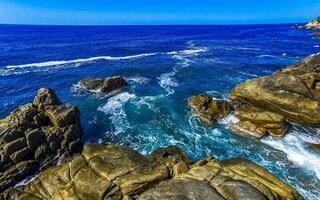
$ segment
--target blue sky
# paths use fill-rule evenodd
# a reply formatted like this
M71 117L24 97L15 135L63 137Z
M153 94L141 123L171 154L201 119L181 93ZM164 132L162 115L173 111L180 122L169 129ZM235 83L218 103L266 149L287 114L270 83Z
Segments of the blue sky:
M142 24L234 24L279 23L289 23L304 22L317 17L320 13L320 0L215 0L0 0L0 23L9 24L42 24L87 25Z

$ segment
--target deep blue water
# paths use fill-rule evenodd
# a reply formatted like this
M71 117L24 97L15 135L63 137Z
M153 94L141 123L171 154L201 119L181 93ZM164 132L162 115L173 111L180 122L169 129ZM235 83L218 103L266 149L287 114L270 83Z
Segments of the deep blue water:
M261 164L300 191L306 199L317 199L320 195L320 156L307 149L308 142L320 142L320 129L311 128L295 125L283 139L266 138L261 141L248 140L229 131L230 121L235 120L232 116L212 127L202 126L187 108L187 98L205 91L217 98L227 98L230 91L234 86L248 79L270 74L276 70L296 62L306 56L319 51L320 40L311 39L311 32L293 29L291 25L205 26L56 26L26 26L0 25L0 106L0 118L4 117L20 105L31 101L40 87L49 87L54 89L62 101L72 103L78 106L81 112L82 125L85 133L84 141L107 143L111 142L126 145L146 154L159 147L175 144L182 148L193 159L199 159L212 155L220 159L242 156ZM104 77L122 74L132 86L108 96L93 92L87 92L77 86L80 79L87 77Z

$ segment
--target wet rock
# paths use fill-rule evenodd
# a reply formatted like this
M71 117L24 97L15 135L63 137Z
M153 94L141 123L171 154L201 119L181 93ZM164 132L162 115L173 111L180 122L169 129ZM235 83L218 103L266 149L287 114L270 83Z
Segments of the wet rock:
M243 105L236 110L236 115L241 121L232 125L231 128L234 131L242 135L247 137L256 138L260 139L267 134L274 136L280 137L284 135L287 130L289 125L287 122L285 117L279 114L273 112L262 110L253 106L249 105Z
M300 26L298 28L302 29L315 30L320 29L320 17L318 17L318 18L307 23L306 25Z
M44 171L35 179L26 185L19 188L11 189L2 194L2 199L11 199L10 196L20 200L35 199L91 199L93 200L104 199L192 199L196 200L201 199L230 199L234 200L243 199L256 200L275 199L302 200L302 197L293 189L285 183L260 166L245 159L231 159L220 162L211 157L192 164L185 154L178 148L174 146L159 149L146 157L135 151L128 148L112 144L107 145L99 144L85 144L82 153L76 156L71 160L58 166L52 167ZM168 171L175 171L172 176Z
M316 152L320 153L320 144L311 144L308 146Z
M213 99L212 97L205 93L195 96L194 96L188 99L188 104L192 111L199 116L200 119L204 124L211 125L215 124L218 120L223 118L227 116L228 115L230 111L230 107L228 103L226 101Z
M5 118L0 120L0 179L0 192L11 186L28 174L37 170L43 166L50 166L53 162L53 158L58 155L67 155L73 153L76 147L81 148L80 140L81 136L80 120L78 111L74 106L68 105L74 111L65 115L61 114L61 107L66 107L67 105L63 105L56 96L52 89L41 88L34 100L33 104L27 104L18 108ZM59 113L60 115L55 117L56 123L50 118L45 115L46 112L53 113ZM63 146L62 144L64 137L72 135L72 139L68 140ZM71 150L68 145L72 143L75 145ZM50 139L55 134L54 140ZM63 124L57 122L63 121Z
M86 89L89 90L98 90L104 93L108 93L121 88L128 86L128 84L124 78L120 76L114 76L116 77L100 78L89 78L83 79L80 81L80 85Z

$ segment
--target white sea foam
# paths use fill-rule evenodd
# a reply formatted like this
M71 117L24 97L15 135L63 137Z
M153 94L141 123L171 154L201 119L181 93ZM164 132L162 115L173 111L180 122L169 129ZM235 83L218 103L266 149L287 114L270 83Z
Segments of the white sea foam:
M320 48L320 45L314 45L314 48Z
M98 107L98 110L103 112L108 115L110 115L109 119L111 120L115 128L114 133L116 135L127 130L131 127L127 119L127 116L124 107L127 102L137 97L136 96L136 95L126 92L122 92L122 93L116 95L108 99L107 103L105 105Z
M174 71L167 73L162 74L158 79L159 79L159 85L163 88L164 88L167 93L167 95L171 95L175 92L173 88L172 90L172 87L176 87L179 86L178 82L176 81L174 77L176 73L175 69Z
M106 56L100 56L83 59L79 59L64 61L51 61L35 63L19 65L9 65L5 67L8 69L15 68L19 68L38 67L47 67L60 65L77 64L82 64L96 61L101 60L120 60L133 59L143 57L152 56L158 54L156 53L146 53L142 54L139 54L135 55L118 57Z
M151 80L147 78L142 76L129 76L131 77L127 77L126 79L129 84L135 84L133 83L140 84L148 84L150 81Z
M259 55L256 57L263 58L277 58L275 56L266 54L264 55Z
M289 161L293 162L294 164L303 168L306 170L310 170L314 172L316 177L320 180L320 157L313 152L308 147L308 143L312 142L317 143L319 142L319 139L306 134L302 132L294 131L289 132L284 138L267 137L261 140L264 143L269 145L274 148L279 150L285 153Z

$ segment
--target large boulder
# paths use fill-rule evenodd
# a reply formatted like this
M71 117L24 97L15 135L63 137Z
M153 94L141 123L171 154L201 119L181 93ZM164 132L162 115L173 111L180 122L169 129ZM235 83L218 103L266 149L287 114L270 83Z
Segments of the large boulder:
M241 99L259 108L279 114L283 116L288 120L307 125L320 126L320 91L318 90L320 81L319 64L320 66L320 53L306 58L298 63L282 70L277 71L273 75L252 80L250 80L234 88L231 93L232 98Z
M216 100L214 99L209 95L205 93L203 94L197 95L192 97L188 99L188 105L195 114L197 114L202 122L208 125L212 125L216 123L219 119L221 119L225 117L229 114L230 108L229 103L223 100Z
M51 89L41 88L34 100L33 104L29 103L18 108L5 118L0 120L0 192L11 186L27 175L42 167L49 166L53 163L54 157L58 155L65 156L81 148L81 133L79 112L75 106L62 104ZM53 123L52 117L56 120L64 123ZM49 116L47 114L47 112L53 113ZM65 112L69 114L62 114Z
M146 157L131 149L117 145L111 144L107 145L99 144L86 144L83 149L82 154L76 156L71 160L58 166L50 168L44 171L35 179L26 185L11 189L2 194L2 199L15 199L24 200L35 199L39 200L46 199L57 199L61 200L74 199L89 199L93 200L112 199L141 199L154 200L159 199L182 200L186 199L195 200L203 199L232 200L273 200L277 199L296 200L302 200L302 197L295 190L285 183L260 166L245 159L233 159L220 162L211 157L192 163L182 151L176 147L172 146L158 150ZM178 166L182 167L182 162L186 169L177 174L172 174L169 172Z
M108 93L119 89L124 87L128 86L128 84L124 78L120 76L113 76L115 77L101 78L89 78L83 79L80 81L80 85L84 88L88 90L97 90L104 93Z
M241 120L233 125L232 124L231 129L239 133L244 136L254 138L261 138L267 134L280 137L285 134L289 126L287 121L285 117L279 114L261 109L250 105L243 105L236 110L236 116Z

